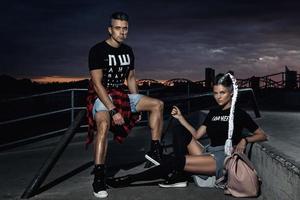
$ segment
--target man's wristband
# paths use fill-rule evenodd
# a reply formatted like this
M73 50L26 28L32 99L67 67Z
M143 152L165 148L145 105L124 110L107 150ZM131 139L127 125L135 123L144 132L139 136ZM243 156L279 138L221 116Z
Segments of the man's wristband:
M109 110L110 117L112 117L119 112L115 109L117 108L113 108L112 110Z

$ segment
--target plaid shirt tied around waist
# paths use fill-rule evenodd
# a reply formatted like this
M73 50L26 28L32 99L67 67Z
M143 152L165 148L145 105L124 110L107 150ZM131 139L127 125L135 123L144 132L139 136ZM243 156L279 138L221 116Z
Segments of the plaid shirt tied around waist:
M139 113L132 113L131 110L129 98L127 93L121 88L107 88L107 92L112 98L113 103L116 107L116 110L123 116L125 123L122 125L118 125L114 124L113 120L111 119L110 131L114 133L114 140L121 144L130 132L137 122L139 118ZM88 133L86 141L86 146L92 143L94 138L94 132L97 128L92 112L95 100L97 99L97 95L94 89L93 83L90 79L87 96L86 100L88 129Z

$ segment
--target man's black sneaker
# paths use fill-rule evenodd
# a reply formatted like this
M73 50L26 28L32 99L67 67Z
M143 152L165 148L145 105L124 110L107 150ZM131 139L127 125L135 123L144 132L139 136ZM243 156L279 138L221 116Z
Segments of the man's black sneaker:
M169 176L166 181L162 182L164 183L159 184L159 186L164 188L175 187L187 187L187 179L185 175L184 176L183 172L179 172L174 170Z
M106 186L105 169L102 167L95 167L95 168L92 173L93 174L95 175L94 180L92 185L93 187L93 192L94 196L98 198L105 198L109 195L108 194L106 190Z
M109 186L114 188L125 187L129 185L130 185L131 181L132 183L131 179L131 175L127 175L125 176L113 178L111 177L112 178L107 178L107 185L109 185Z
M106 186L105 181L101 181L100 179L95 179L97 180L94 180L93 184L92 184L94 192L94 196L98 198L105 198L109 195L108 194L106 190Z
M151 144L151 149L150 151L146 153L145 158L152 163L157 166L160 165L160 164L162 160L162 148L159 142L156 143L152 145ZM146 167L147 167L147 162L145 166ZM149 166L148 167L152 166L151 165ZM149 161L148 164L149 165Z

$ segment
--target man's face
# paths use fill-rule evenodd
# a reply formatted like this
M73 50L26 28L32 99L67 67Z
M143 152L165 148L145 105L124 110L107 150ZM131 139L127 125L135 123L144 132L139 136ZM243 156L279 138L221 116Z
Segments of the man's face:
M217 103L221 106L225 106L229 103L231 102L232 96L230 91L229 88L223 86L223 85L220 84L218 85L213 86L213 91L214 97Z
M116 42L121 43L127 38L128 28L128 22L124 20L118 20L112 19L111 22L111 27L108 28L108 30L111 36L111 38L115 40Z

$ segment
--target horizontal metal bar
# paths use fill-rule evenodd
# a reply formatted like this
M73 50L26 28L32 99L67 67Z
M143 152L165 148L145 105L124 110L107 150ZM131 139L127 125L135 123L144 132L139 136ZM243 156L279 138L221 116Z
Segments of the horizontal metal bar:
M51 95L61 93L73 91L87 91L87 89L84 89L77 88L73 89L69 89L61 90L50 92L43 93L39 94L36 94L28 96L19 97L3 100L1 100L1 103L4 102L16 101L21 100L37 97Z
M0 151L1 151L17 147L23 145L24 145L38 141L49 138L54 137L58 135L57 133L63 132L67 130L67 128L63 128L65 129L62 129L45 133L42 134L37 136L31 137L24 139L23 139L13 142L1 145L0 146Z
M73 107L74 110L81 110L86 109L86 107Z
M188 97L181 95L182 96L169 97L163 98L164 102L181 101L186 100L190 100L195 99L206 96L213 96L213 92L204 92L206 93L197 94L188 96ZM242 88L237 91L242 92L253 91L252 88Z
M75 108L70 108L54 111L40 114L24 117L12 120L9 120L0 122L0 125L2 125L17 122L21 121L35 118L60 113L72 110L73 109L78 110L82 110L87 108L85 107L73 107ZM202 97L207 96L211 96L214 94L211 92L208 92L200 94L192 95L191 95L188 97L182 95L180 96L171 97L163 98L164 101L167 102L179 101L196 99ZM244 89L239 89L239 92L252 91L254 91L250 88L242 88Z
M34 115L29 116L20 118L17 119L4 121L0 122L0 126L1 125L17 122L26 120L35 118L40 117L41 117L54 114L60 113L72 110L72 108L66 108L68 109L63 109L55 111L53 111L45 113Z
M51 95L56 94L68 92L75 91L86 91L89 89L79 88L75 88L73 89L69 89L61 90L50 92L43 93L31 95L30 96L26 96L13 98L2 100L0 101L1 103L15 101L27 99L43 96ZM153 89L143 90L139 90L140 92L144 92L146 93L148 91L152 92L155 91L163 90L166 88L155 88Z

